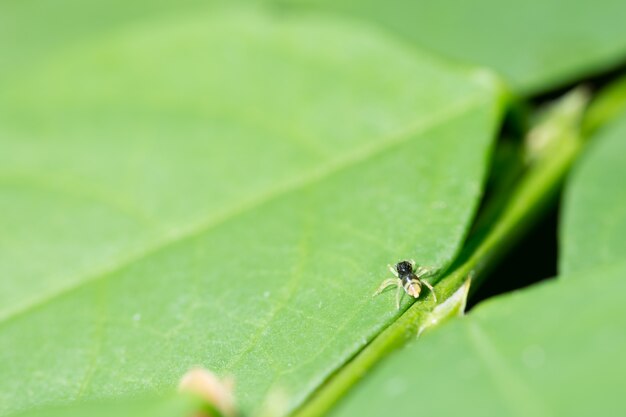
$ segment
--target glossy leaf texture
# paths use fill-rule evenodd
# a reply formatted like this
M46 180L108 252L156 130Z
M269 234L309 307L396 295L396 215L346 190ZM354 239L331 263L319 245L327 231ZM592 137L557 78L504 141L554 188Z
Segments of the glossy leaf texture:
M466 316L434 331L391 357L372 372L330 415L336 417L360 415L364 417L386 415L392 410L395 417L420 415L439 416L458 415L487 417L506 416L560 416L621 415L623 408L623 393L626 371L623 353L626 348L626 307L624 303L626 264L596 270L597 280L584 279L588 274L566 276L517 292L494 298L478 306Z
M40 57L37 65L12 73L10 81L0 85L0 230L0 414L80 401L169 391L188 368L199 365L236 379L236 399L245 414L260 407L269 391L284 390L293 408L398 315L391 293L372 299L372 292L389 273L385 264L410 257L426 265L445 268L457 253L479 200L493 136L503 107L499 89L489 73L448 65L368 26L326 17L292 17L256 9L208 9L204 12L183 13L128 23Z
M572 174L572 178L566 189L564 205L564 212L560 230L561 254L558 267L563 273L588 272L587 279L599 280L594 271L603 265L609 265L623 258L626 253L626 171L626 111L622 111L610 122L600 128L590 141L588 150Z
M402 36L417 45L437 52L456 60L487 66L501 73L518 93L533 94L563 86L585 76L606 70L623 63L626 58L626 27L623 23L623 17L626 13L626 3L619 0L581 1L573 2L566 0L504 2L495 0L466 1L462 0L390 0L270 0L280 4L342 13L374 22Z

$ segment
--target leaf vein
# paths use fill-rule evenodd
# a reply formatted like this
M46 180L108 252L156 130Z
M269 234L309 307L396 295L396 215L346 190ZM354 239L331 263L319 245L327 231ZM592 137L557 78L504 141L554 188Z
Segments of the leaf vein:
M358 164L401 145L417 135L421 134L463 114L482 104L485 98L481 93L457 101L426 119L419 120L372 145L361 148L349 155L309 174L280 185L263 194L253 197L237 205L226 209L205 220L189 227L157 243L146 249L136 251L125 258L94 273L84 280L61 288L28 304L6 312L0 316L0 327L54 300L96 281L105 279L113 274L121 271L133 264L141 261L168 247L198 236L212 229L216 228L241 215L290 193L300 191L316 184Z

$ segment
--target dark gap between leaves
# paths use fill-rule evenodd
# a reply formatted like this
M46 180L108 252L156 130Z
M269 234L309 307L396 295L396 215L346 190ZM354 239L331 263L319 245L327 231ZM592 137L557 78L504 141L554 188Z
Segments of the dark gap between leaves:
M580 84L588 86L594 93L602 89L602 88L623 77L626 70L626 61L618 63L608 70L581 80L576 80L568 83L562 86L534 96L529 98L529 102L532 106L536 107L559 98L560 97Z
M519 235L516 241L503 257L487 274L474 293L470 295L466 307L468 311L485 299L526 287L538 282L555 276L557 271L558 242L557 244L559 204L557 197L554 203L546 206L546 211L540 214L530 228ZM489 173L483 197L480 202L476 217L471 228L468 249L471 254L473 244L478 244L480 240L472 242L472 236L477 237L487 232L489 225L501 212L526 169L523 159L523 138L528 128L527 114L524 108L511 108L505 116L491 160Z
M488 298L526 287L541 281L554 277L557 273L557 266L558 244L557 240L559 204L554 204L515 246L489 274L490 278L485 279L481 286L468 301L467 310L471 310L475 305Z

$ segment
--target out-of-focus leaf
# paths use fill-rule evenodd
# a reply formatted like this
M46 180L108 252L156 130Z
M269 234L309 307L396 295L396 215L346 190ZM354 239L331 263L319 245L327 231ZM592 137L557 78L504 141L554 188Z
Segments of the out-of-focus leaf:
M626 362L622 359L626 347L626 304L622 301L626 288L626 265L622 264L596 271L594 280L589 280L587 273L547 282L526 290L497 297L479 306L467 316L447 325L392 356L364 380L331 415L335 417L348 416L378 416L392 414L399 417L420 415L437 416L558 416L621 415L623 411L623 388L626 381Z
M114 401L95 401L58 407L48 407L41 409L36 409L14 415L11 417L192 417L197 415L198 410L202 410L204 406L197 400L189 397L173 394L161 395L163 396L125 399L118 399Z
M583 127L586 133L593 133L607 123L611 121L621 113L626 110L626 77L623 77L612 83L599 92L594 98L593 102L586 115Z
M560 229L560 251L559 268L562 273L575 273L579 271L587 271L586 279L591 279L598 283L601 278L594 273L598 267L626 259L626 112L622 112L613 121L602 127L591 139L588 150L574 171L566 189L564 205L564 213Z
M517 91L523 93L535 93L565 85L579 78L620 64L626 60L626 27L623 23L623 17L626 13L626 3L620 0L580 1L558 0L542 1L538 0L513 2L493 0L390 0L268 0L288 5L304 5L317 9L337 11L372 21L401 35L412 42L453 58L490 67L501 72Z
M455 255L479 199L491 141L502 103L490 74L451 67L366 26L321 17L293 18L258 11L211 11L175 14L128 23L54 52L0 84L0 306L0 415L53 404L168 391L187 369L197 364L236 379L236 398L245 414L252 412L271 389L283 389L293 407L397 316L391 293L372 299L370 294L389 273L385 264L407 257L435 267L446 267Z
M53 2L42 0L32 1L3 1L0 5L0 80L6 80L14 74L38 65L72 45L84 45L113 31L136 25L137 21L164 17L169 14L182 13L206 9L208 3L215 3L229 0L179 0L175 2L164 0L138 1L110 0L106 2L89 2L78 0L57 0Z

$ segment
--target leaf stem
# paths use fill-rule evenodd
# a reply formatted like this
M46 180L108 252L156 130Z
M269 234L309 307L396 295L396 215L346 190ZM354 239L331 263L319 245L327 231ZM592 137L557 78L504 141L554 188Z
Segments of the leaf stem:
M565 176L584 144L580 132L581 121L588 101L587 91L578 89L568 94L544 112L543 119L527 136L528 164L524 173L510 193L496 195L487 204L497 206L496 210L485 210L489 215L489 219L481 218L481 225L469 238L466 245L448 271L435 287L441 305L459 291L470 277L473 290L481 282L489 271L535 222L556 197ZM326 414L348 391L362 377L378 362L393 350L413 339L425 328L440 323L446 318L453 315L458 309L453 308L444 310L450 312L446 317L434 316L437 312L433 297L429 297L416 302L341 369L336 372L304 405L293 413L291 417L316 417ZM464 305L467 292L457 302Z

